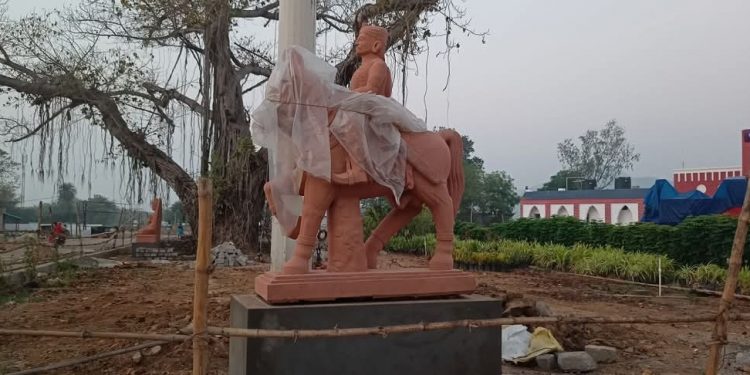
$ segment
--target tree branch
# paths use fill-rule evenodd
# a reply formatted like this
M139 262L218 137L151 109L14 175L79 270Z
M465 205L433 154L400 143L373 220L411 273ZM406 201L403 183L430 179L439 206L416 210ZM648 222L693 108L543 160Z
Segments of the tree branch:
M188 106L193 111L202 115L205 113L205 108L197 101L185 95L174 89L167 89L159 86L153 83L144 83L142 86L150 92L156 92L160 93L167 98L176 100Z
M196 186L190 175L186 172L170 157L163 151L146 140L144 135L130 130L115 101L110 94L89 88L84 88L77 82L67 82L63 80L58 80L62 83L54 83L42 80L30 82L0 74L0 86L8 87L18 92L37 97L33 102L37 103L57 97L67 98L72 101L71 106L86 103L96 108L100 113L106 129L120 144L130 157L140 161L168 184L177 194L184 203L190 203L195 201ZM186 204L185 208L188 215L194 215L195 207Z
M391 47L406 34L413 25L412 16L418 16L424 11L438 4L438 0L378 0L376 3L363 5L355 14L353 28L356 35L362 25L368 23L372 18L393 12L404 11L408 11L411 16L399 17L393 24L388 27L389 35L389 41L386 49ZM346 58L336 65L337 70L336 83L344 86L348 85L354 72L359 64L359 58L356 54L354 45L353 44Z
M75 102L71 102L71 103L61 108L50 116L50 117L40 123L37 127L32 130L28 131L27 134L17 138L10 139L10 142L15 143L26 139L36 134L53 120L65 111L72 109L79 105Z

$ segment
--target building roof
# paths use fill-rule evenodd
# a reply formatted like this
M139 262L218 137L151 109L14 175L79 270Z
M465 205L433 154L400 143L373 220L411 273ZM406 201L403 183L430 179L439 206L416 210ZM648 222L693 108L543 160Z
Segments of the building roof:
M583 199L644 199L647 193L651 189L639 188L633 189L618 189L596 190L578 190L556 191L529 191L524 193L522 199L527 200L560 200Z
M16 222L20 222L22 219L23 218L4 212L1 214L5 217L15 220Z

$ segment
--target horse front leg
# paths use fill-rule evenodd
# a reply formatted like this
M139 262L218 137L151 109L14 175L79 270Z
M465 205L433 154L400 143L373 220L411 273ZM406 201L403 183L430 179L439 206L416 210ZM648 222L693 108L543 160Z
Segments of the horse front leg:
M335 191L335 187L326 181L316 177L308 176L305 182L303 206L299 234L297 237L293 256L284 265L282 274L301 274L309 272L309 261L315 244L322 219L333 200Z

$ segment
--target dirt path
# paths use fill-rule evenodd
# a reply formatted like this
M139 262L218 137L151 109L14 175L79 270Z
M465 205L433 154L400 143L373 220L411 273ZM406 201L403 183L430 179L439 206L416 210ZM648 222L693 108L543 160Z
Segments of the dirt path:
M128 266L82 273L69 287L37 289L28 302L0 305L0 327L40 329L129 331L146 332L174 332L190 323L193 286L193 271L186 262L181 264ZM507 273L478 273L480 294L520 293L529 298L545 301L556 314L627 316L674 316L715 312L719 299L668 293L666 298L620 296L620 295L655 294L655 290L565 275L526 270ZM598 374L641 374L648 369L654 374L700 374L706 357L711 324L577 326L549 327L566 348L573 349L590 342L619 347L621 356L619 362L600 368ZM137 344L133 341L2 336L0 340L0 373L38 366L66 359L90 355ZM146 357L138 364L133 363L130 355L124 355L57 372L64 374L190 374L191 343L165 345L159 355ZM228 326L230 294L252 293L254 277L267 267L253 267L217 270L211 275L209 318L212 325ZM736 351L750 348L750 323L731 323L730 328L730 343L726 358L733 359ZM211 364L212 373L227 373L228 338L214 338L212 343ZM389 255L380 261L385 268L415 267L424 264L424 260L410 256ZM503 374L541 374L532 370L504 365ZM747 311L750 304L741 301L737 309Z

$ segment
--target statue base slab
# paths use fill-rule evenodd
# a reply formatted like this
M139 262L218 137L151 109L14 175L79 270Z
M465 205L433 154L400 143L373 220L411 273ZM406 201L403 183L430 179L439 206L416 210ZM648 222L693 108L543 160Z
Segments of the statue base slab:
M268 375L325 374L368 375L383 374L440 375L470 374L475 375L497 375L501 373L501 327L477 327L394 334L383 337L378 335L347 337L288 339L231 337L229 347L229 375ZM301 330L308 329L355 328L463 320L500 318L505 307L502 300L476 295L465 295L454 298L412 299L396 301L381 301L284 305L270 305L255 295L233 295L231 301L230 320L232 328Z
M307 301L330 301L349 298L387 298L410 297L443 296L473 293L476 287L476 281L473 274L457 270L401 269L403 270L371 270L363 272L340 272L314 271L304 274L290 275L268 272L255 278L255 292L267 302L273 304Z
M160 241L160 236L156 234L136 234L134 241L135 243L146 244L158 244Z

